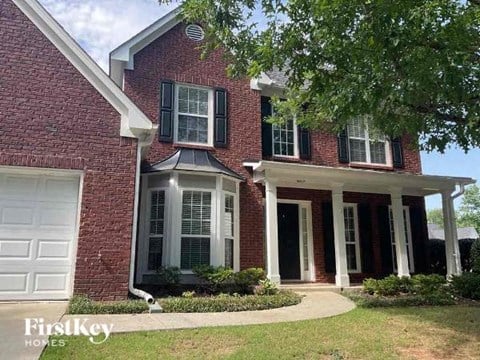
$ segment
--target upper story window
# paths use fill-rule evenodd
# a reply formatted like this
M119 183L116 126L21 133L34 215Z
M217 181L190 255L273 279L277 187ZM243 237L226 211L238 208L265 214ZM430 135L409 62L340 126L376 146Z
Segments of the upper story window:
M179 85L175 87L177 91L176 98L176 142L206 145L212 145L213 139L213 108L212 104L213 100L213 93L211 89L183 85Z
M298 151L296 130L295 121L293 120L287 120L284 124L278 125L274 124L272 127L273 141L272 140L273 148L273 155L278 156L283 156L298 157Z
M389 143L384 135L376 134L371 130L371 127L368 122L361 119L354 119L348 127L348 132L350 155L350 161L352 162L373 164L386 165L390 165L391 161L389 147Z

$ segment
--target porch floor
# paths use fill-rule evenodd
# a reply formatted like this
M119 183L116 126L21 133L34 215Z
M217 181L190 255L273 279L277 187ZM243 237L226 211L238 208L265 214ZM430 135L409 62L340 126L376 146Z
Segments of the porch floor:
M315 291L315 292L322 291L340 293L343 291L348 290L353 291L357 291L362 289L362 285L359 283L354 283L347 287L342 288L330 283L323 283L292 281L283 281L278 288L282 289L286 289L298 292L302 292Z

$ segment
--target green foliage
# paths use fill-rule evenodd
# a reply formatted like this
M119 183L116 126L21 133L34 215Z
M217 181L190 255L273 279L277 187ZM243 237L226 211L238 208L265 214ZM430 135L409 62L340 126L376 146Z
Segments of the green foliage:
M383 279L378 280L374 279L365 279L363 283L364 289L365 292L372 295L387 296L393 296L398 295L402 293L408 293L412 292L413 288L413 283L411 279L407 277L400 277L393 275L391 275Z
M444 225L443 220L443 213L442 209L432 209L427 211L427 217L428 223L439 225L442 229Z
M458 226L463 227L474 227L480 234L480 189L477 185L472 185L467 187L463 196L462 202L457 213L458 222Z
M396 1L346 0L257 1L227 0L220 2L212 0L184 0L182 14L186 22L202 22L206 35L203 57L222 46L231 76L257 76L276 67L285 72L288 78L287 102L276 102L276 121L280 122L296 113L296 120L302 126L340 131L352 118L366 116L372 119L373 128L391 137L410 134L414 142L419 135L421 146L428 150L444 150L449 143L456 143L465 150L480 145L480 88L479 83L480 73L478 49L480 45L480 4L478 0L412 0ZM263 17L262 26L257 26L255 16ZM167 3L171 0L158 0Z
M412 292L422 295L427 295L443 291L446 289L447 282L445 277L441 275L436 274L426 275L422 274L418 274L411 277L412 288Z
M459 296L470 299L476 300L480 300L480 274L476 273L463 273L462 275L453 277L451 283L454 290Z
M195 291L186 291L182 293L182 297L185 298L191 298L195 297L196 293Z
M474 273L480 274L480 239L478 239L474 241L470 250L470 261L472 269Z
M254 290L254 294L257 295L273 295L278 293L279 291L277 285L270 280L268 279L264 279L266 280L261 280L259 281L259 285L255 286Z
M349 293L348 292L347 297L354 301L358 307L364 308L387 307L398 307L421 306L432 306L453 305L455 304L455 300L453 296L447 293L434 293L426 295L414 295L392 296L374 296L365 294Z
M194 268L193 271L197 277L203 281L202 285L208 292L213 294L222 292L231 294L237 292L243 294L252 294L255 286L259 284L259 281L265 279L265 273L263 269L259 268L250 268L235 273L232 269L221 266L217 267L207 265L203 265Z
M301 302L302 297L294 292L288 291L282 291L274 295L264 295L260 296L256 295L236 296L225 294L218 296L203 297L183 298L167 298L158 300L164 312L181 312L185 313L198 312L233 312L242 311L263 310L295 305Z
M131 314L144 313L148 312L149 308L147 304L144 300L129 300L121 301L99 302L90 300L88 297L81 295L76 295L70 300L67 313L70 314Z
M167 285L167 286L178 285L180 282L181 274L181 270L177 267L174 266L170 267L162 267L156 270L158 276L161 283Z

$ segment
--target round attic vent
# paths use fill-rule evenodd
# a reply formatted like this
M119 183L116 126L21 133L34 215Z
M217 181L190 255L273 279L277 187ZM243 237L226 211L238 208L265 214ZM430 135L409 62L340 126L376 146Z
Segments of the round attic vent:
M201 26L200 26L196 24L191 24L186 27L185 31L188 38L194 41L202 41L204 38L204 32Z

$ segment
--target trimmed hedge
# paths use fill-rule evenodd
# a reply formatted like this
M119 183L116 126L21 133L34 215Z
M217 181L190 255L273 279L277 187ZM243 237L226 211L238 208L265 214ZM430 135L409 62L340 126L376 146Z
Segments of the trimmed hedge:
M67 313L70 314L132 314L145 313L149 311L149 308L147 304L144 300L135 300L115 301L103 302L93 301L86 297L81 295L76 295L70 300Z
M454 276L452 279L451 285L456 294L462 297L469 299L476 300L480 300L480 274L474 273L464 273L459 276Z
M456 304L455 299L452 295L446 294L415 295L391 296L379 296L357 293L346 293L347 297L356 303L357 306L363 308L386 307L397 307L420 306L437 306L452 305Z
M157 300L162 307L164 312L173 313L191 313L196 312L200 313L213 312L235 312L242 311L263 310L295 305L299 304L302 300L302 296L290 291L281 291L277 294L273 295L249 295L241 296L223 295L203 297L175 297L160 299Z

